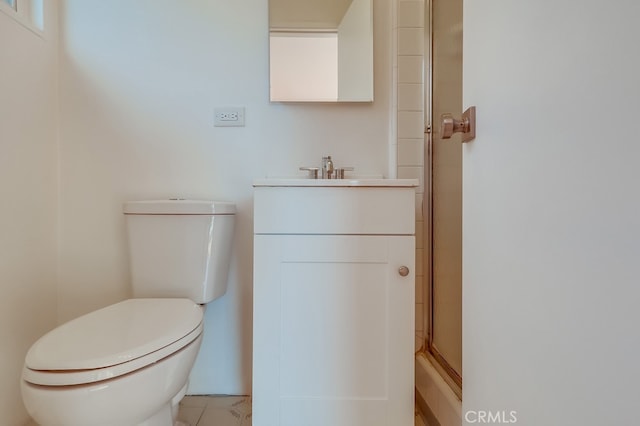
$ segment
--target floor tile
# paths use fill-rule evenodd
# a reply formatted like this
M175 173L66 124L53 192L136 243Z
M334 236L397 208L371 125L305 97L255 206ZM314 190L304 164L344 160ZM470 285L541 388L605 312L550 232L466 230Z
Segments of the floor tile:
M227 408L231 409L233 408L244 409L248 406L249 411L251 407L250 397L244 396L214 396L212 397L208 397L207 407L212 407Z
M186 395L180 402L180 406L198 407L202 407L202 408L206 407L209 401L214 398L210 396L192 396Z
M189 426L197 426L200 419L205 409L203 406L199 407L184 405L181 402L179 409L177 420Z
M197 426L241 426L243 421L244 415L234 410L221 407L211 406L207 406Z
M246 414L241 424L241 426L252 426L252 413L250 412L247 414Z
M191 426L251 426L251 398L248 396L233 396L217 395L215 396L186 396L180 403L180 407L178 415L178 420Z

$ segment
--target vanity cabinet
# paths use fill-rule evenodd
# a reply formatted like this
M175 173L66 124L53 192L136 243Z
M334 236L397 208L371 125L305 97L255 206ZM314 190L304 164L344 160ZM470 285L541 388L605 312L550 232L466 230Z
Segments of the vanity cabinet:
M414 421L414 344L415 182L407 179L404 186L393 180L397 186L277 186L255 185L254 214L253 404L253 426L411 426Z

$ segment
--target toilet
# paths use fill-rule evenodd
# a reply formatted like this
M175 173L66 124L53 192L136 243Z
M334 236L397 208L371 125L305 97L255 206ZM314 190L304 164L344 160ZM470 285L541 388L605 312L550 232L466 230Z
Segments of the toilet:
M25 359L21 384L23 400L29 414L40 426L174 426L177 411L177 405L186 392L188 377L193 366L202 340L204 305L223 295L226 291L236 205L230 203L194 200L127 201L123 206L128 236L133 298L108 306L65 323L43 336L30 348Z

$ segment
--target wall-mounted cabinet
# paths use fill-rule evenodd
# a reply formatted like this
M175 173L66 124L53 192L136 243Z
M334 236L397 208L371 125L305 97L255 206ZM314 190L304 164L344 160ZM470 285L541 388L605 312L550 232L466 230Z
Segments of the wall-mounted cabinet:
M270 101L313 102L373 102L373 0L269 0L270 77Z

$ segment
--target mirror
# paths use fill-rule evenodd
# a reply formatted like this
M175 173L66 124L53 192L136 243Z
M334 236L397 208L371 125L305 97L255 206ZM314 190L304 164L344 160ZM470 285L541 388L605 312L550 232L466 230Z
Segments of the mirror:
M373 102L373 12L372 0L269 0L270 71L270 101L317 102Z

